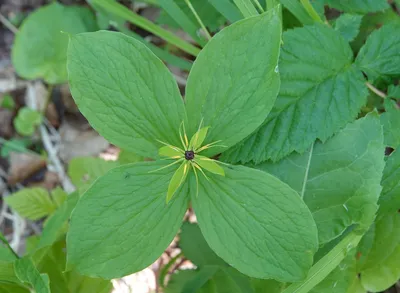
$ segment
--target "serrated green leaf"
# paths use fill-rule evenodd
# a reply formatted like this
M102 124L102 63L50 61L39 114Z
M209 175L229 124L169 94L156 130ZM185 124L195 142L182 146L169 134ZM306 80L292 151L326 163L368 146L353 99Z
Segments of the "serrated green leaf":
M283 46L281 51L279 67L281 82L280 92L273 109L259 129L240 144L223 154L222 159L231 162L253 162L258 163L270 159L276 161L295 151L301 153L307 150L316 139L325 141L347 123L355 119L362 105L366 104L367 92L362 74L352 64L353 54L349 45L338 32L322 24L314 25L287 31L283 36Z
M307 152L302 155L293 154L277 163L266 162L255 167L268 172L276 176L296 190L310 209L318 227L319 244L327 243L342 234L346 228L354 224L359 223L361 229L368 229L375 216L378 198L381 190L380 182L384 166L384 150L382 128L377 114L374 113L347 126L335 136L323 144L318 142Z
M397 211L400 207L400 150L397 150L390 155L386 162L384 170L381 184L383 188L381 196L379 199L379 204L380 206L379 213L383 214Z
M254 277L263 278L272 278L284 281L299 281L304 278L312 263L313 255L317 248L317 242L316 227L310 212L295 191L275 177L263 172L240 166L225 167L225 177L210 173L209 180L201 177L199 183L199 196L192 195L192 203L203 235L210 246L221 258L244 274ZM192 184L196 184L194 180L190 180Z
M179 228L188 204L187 187L182 187L167 206L165 202L165 195L170 179L177 168L167 168L155 172L151 172L167 165L167 162L147 162L124 165L111 170L92 185L81 198L73 211L67 238L68 260L67 268L70 270L74 268L81 274L109 279L123 276L143 269L157 259L172 240Z
M21 216L27 218L31 220L37 220L44 217L51 215L57 208L56 204L51 198L47 190L40 188L25 188L5 198L6 203Z
M381 122L383 126L384 136L384 140L385 146L389 146L396 149L400 146L400 111L396 103L387 98L384 103L386 111L380 116Z
M39 8L25 19L17 35L12 50L12 58L13 64L18 74L24 78L29 79L35 79L42 78L48 83L52 84L65 82L67 80L66 59L68 40L67 34L61 32L61 31L73 34L89 31L93 31L98 30L94 16L89 9L79 6L64 6L56 2L55 3Z
M379 29L373 32L368 38L364 46L360 49L355 62L358 67L367 75L370 80L374 80L380 77L387 76L395 76L400 74L400 56L398 53L400 50L400 36L398 32L400 29L400 25L385 25Z
M377 292L384 291L395 283L400 277L400 269L399 265L400 259L400 213L395 212L384 217L377 221L375 228L374 239L372 247L369 252L365 263L361 272L361 283L369 292Z
M103 175L108 171L113 168L119 166L118 162L112 161L107 161L103 159L99 158L89 157L77 157L72 159L69 163L68 170L68 174L71 179L72 183L78 188L82 190L86 190L96 179Z
M179 245L185 257L195 264L195 265L200 267L208 265L227 266L227 264L220 258L211 249L205 240L197 224L193 224L186 222L182 225L180 237Z
M393 98L399 101L400 99L400 87L398 84L397 86L393 85L389 85L388 89L388 93L387 94L389 98Z
M350 42L354 40L358 34L360 30L361 21L363 16L362 15L342 14L335 21L335 30L339 31L340 33L346 41Z
M386 0L350 0L352 1L344 0L325 0L325 3L332 7L345 12L352 13L366 14L370 12L375 12L379 11L384 10L390 7Z
M204 48L195 61L189 76L186 91L186 107L189 119L189 134L192 135L197 131L201 121L209 128L205 144L220 140L222 145L229 147L235 144L253 132L262 122L273 106L279 87L279 75L276 69L281 39L281 25L278 9L273 9L262 15L246 19L235 23L214 36ZM205 152L210 156L220 152L225 147L220 146Z
M15 262L15 272L20 281L28 284L32 286L36 293L50 293L49 279L48 275L44 274L40 274L30 258L24 258L20 259Z
M156 57L147 47L140 42L121 33L102 31L94 33L86 33L72 36L68 48L68 69L71 92L80 110L99 133L111 142L125 149L146 157L157 157L157 152L160 145L157 140L163 141L172 145L179 145L180 141L178 133L179 126L185 118L185 109L176 82L161 60ZM114 58L108 58L111 54Z

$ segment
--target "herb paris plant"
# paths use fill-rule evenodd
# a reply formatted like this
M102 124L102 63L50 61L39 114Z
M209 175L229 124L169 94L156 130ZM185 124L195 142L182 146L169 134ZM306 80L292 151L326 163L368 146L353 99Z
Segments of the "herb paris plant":
M68 52L68 68L71 91L78 106L94 128L111 142L125 149L155 160L146 162L124 165L111 170L92 185L81 198L72 214L70 230L67 237L67 269L74 268L83 274L108 278L115 278L143 269L157 259L176 235L190 200L197 216L199 226L206 240L215 253L238 270L253 277L268 278L292 282L304 278L313 261L313 256L318 246L316 225L308 208L295 191L275 177L261 171L242 166L218 165L211 158L242 140L259 127L272 108L279 89L279 75L276 70L281 39L281 27L278 10L272 10L265 14L240 21L226 28L214 36L198 56L189 75L184 103L174 80L164 64L139 42L122 34L110 32L87 33L71 36ZM204 177L187 170L189 165L195 170L204 169ZM165 156L180 162L168 167L170 161L164 160ZM181 145L180 132L183 140L183 149L176 148ZM178 129L187 126L187 133ZM200 147L212 144L213 148Z

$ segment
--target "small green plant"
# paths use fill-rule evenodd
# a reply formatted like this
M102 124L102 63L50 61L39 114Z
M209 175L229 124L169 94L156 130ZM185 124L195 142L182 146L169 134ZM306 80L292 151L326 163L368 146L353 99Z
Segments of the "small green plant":
M39 126L42 122L42 118L43 120L42 114L35 110L31 109L27 107L22 107L18 112L18 113L13 122L16 130L19 134L25 136L29 136L33 134L37 126Z

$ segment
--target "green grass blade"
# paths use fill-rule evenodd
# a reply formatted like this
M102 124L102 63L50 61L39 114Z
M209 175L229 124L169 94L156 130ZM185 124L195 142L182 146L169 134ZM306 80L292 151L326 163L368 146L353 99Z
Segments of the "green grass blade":
M239 9L245 18L258 15L259 14L257 10L251 1L252 0L233 0L236 5Z
M297 0L281 0L281 2L285 8L286 8L304 25L310 25L314 23L315 22L310 16L301 3Z
M312 19L317 22L323 22L318 14L315 10L313 6L311 4L309 0L300 0L304 8Z
M143 43L158 57L162 60L171 65L179 68L185 70L189 71L192 66L192 62L186 60L170 53L166 50L158 47L147 41L139 35L122 26L115 26L115 28L119 30L121 32L134 38Z
M243 17L241 13L235 5L233 4L228 0L208 0L210 4L212 4L217 11L226 18L229 22L233 23L243 18Z
M180 7L176 4L174 0L158 0L158 4L174 21L198 43L203 46L206 44L206 41L198 35L198 30L199 28L197 24L193 23L189 17L187 17Z
M282 293L307 293L319 283L323 280L335 269L346 256L348 252L357 246L363 235L352 232L343 239L327 254L316 263L310 270L307 277L303 282L299 283L294 283L285 289Z
M135 13L124 6L112 0L93 0L90 2L108 13L116 16L123 19L156 35L168 42L172 44L191 55L197 56L200 51L200 49L185 41L178 37L174 34L168 31L153 23L147 19Z
M212 38L206 27L198 14L193 6L189 0L184 0L187 5L195 17L198 23L202 29L206 36L209 41Z

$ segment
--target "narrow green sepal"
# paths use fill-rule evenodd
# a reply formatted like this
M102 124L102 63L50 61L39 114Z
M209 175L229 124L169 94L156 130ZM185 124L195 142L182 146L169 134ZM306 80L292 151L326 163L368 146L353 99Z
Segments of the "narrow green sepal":
M223 168L214 160L203 156L197 155L196 154L195 163L197 164L202 168L214 174L225 176L225 173Z
M167 205L168 203L172 198L175 193L185 180L188 173L189 167L187 161L184 161L176 171L172 177L168 187L168 188L166 200Z

